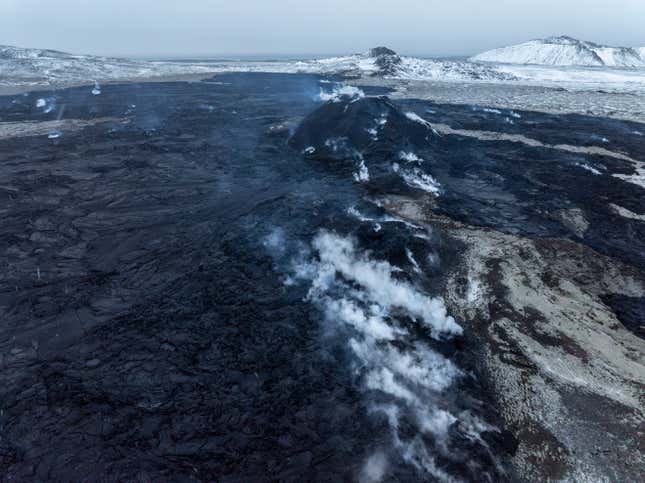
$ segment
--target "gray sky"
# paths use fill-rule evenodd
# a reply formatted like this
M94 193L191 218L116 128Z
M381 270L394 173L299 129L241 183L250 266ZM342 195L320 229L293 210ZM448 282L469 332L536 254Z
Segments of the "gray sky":
M77 53L140 56L303 54L326 54L359 52L376 45L386 45L404 54L417 55L464 55L534 38L563 34L612 45L645 46L645 0L316 0L92 0L0 0L0 44L57 49Z

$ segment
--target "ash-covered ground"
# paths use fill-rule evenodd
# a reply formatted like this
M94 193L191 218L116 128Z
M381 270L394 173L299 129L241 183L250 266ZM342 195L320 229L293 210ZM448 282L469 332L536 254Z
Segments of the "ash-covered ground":
M208 81L101 85L0 97L0 473L6 481L487 481L560 479L637 481L645 469L639 431L643 423L645 279L644 124L612 119L506 110L407 99L389 100L385 88L341 86L339 80L307 74L221 74Z

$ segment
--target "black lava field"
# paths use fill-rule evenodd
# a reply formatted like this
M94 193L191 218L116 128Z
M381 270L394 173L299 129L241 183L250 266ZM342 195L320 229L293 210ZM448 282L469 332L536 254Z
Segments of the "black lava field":
M546 145L591 146L606 138L606 148L636 159L645 159L645 145L630 133L645 130L637 123L572 115L561 116L528 112L491 112L476 106L441 105L426 101L391 100L386 89L365 88L363 94L320 100L320 92L332 94L340 81L307 74L223 74L207 81L103 85L99 96L86 87L0 97L1 121L19 123L72 119L89 121L81 130L0 139L0 473L2 481L376 481L384 475L387 481L511 481L508 462L518 443L504 426L472 354L473 338L466 336L469 321L453 319L440 298L448 270L461 259L462 247L439 228L427 229L387 213L379 200L387 196L434 200L434 212L457 222L521 236L569 238L645 271L645 223L618 215L607 200L643 215L642 187L580 166L593 160L593 170L628 175L635 170L629 161L602 155L588 155L506 141L490 142L435 131L430 123L447 124L455 129L525 135ZM568 208L582 208L590 226L581 238L548 213ZM643 319L645 307L642 299L612 300L630 320ZM53 108L46 114L36 101L41 97Z

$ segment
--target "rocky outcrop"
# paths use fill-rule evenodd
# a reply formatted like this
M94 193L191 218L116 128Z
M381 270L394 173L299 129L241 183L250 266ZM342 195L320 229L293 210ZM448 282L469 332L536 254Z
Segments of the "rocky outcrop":
M375 62L379 69L377 75L395 75L400 69L402 61L401 57L394 51L386 47L378 47L370 49L369 56L375 58Z

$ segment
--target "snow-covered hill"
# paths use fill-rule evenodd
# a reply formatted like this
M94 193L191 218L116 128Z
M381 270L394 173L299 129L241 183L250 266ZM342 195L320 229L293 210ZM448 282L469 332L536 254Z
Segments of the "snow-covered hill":
M522 65L501 62L498 55L495 63L422 58L403 56L385 47L378 47L361 54L319 59L248 61L205 59L185 61L150 61L72 54L50 50L0 46L0 88L18 89L55 88L84 84L94 85L94 82L139 80L189 74L209 75L227 72L305 73L351 77L369 77L384 78L390 81L435 81L455 83L507 83L563 87L569 89L597 89L638 91L645 92L645 60L641 61L641 52L645 57L645 49L623 49L632 53L616 49L606 51L598 46L591 56L588 46L571 45L571 41L564 46L568 49L578 49L593 62L592 67L564 67L548 65ZM637 58L643 67L630 69L609 67L610 62L626 64ZM536 62L535 57L515 60L522 63ZM597 63L604 58L607 65ZM513 56L504 56L506 62Z
M73 55L62 52L53 50L33 49L22 48L10 46L0 46L0 59L5 60L17 60L21 59L25 60L42 58L46 57L51 58L72 58Z
M0 46L0 85L39 86L54 86L86 82L149 78L159 76L244 71L278 72L285 73L294 72L328 74L338 74L350 76L379 76L393 78L427 80L467 81L476 80L498 81L515 80L512 75L489 66L468 62L459 62L403 57L384 47L378 47L362 54L312 60L290 61L242 62L212 60L189 62L156 62L85 55L76 55L50 50Z
M536 40L488 51L474 56L471 60L482 62L492 62L516 64L533 64L555 66L568 66L627 67L645 67L644 53L642 49L623 47L611 47L564 36Z
M23 48L10 46L0 46L0 86L54 86L88 82L96 80L106 81L112 80L153 77L163 75L190 73L211 72L206 66L177 63L155 62L85 55L77 55L51 50Z

